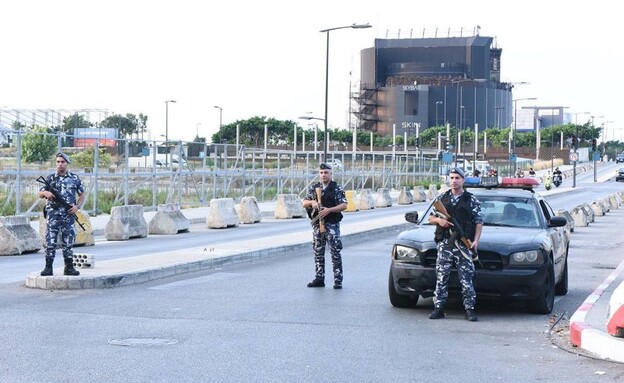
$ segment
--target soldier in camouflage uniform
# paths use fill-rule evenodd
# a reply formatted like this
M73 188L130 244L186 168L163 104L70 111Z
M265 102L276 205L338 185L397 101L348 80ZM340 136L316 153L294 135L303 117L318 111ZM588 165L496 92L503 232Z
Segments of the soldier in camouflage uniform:
M315 279L306 286L311 287L324 287L325 267L325 248L327 243L329 244L332 262L334 278L334 289L342 289L343 273L341 251L343 246L340 236L340 222L342 218L342 211L347 208L347 201L344 191L336 182L331 180L332 170L328 164L321 164L319 171L320 181L309 188L303 204L312 220L313 232L313 246L315 266ZM321 188L321 203L317 202L316 188ZM320 233L320 222L322 218L325 228L325 233ZM313 219L318 215L321 219Z
M428 318L437 319L445 317L444 309L448 296L448 288L451 269L454 264L457 268L462 292L466 320L477 321L478 319L475 313L476 294L473 284L475 269L473 259L476 259L477 249L481 234L483 221L480 208L480 203L476 197L463 189L464 179L464 172L458 168L454 168L449 172L450 190L435 198L442 202L450 215L454 217L462 227L468 239L472 241L472 248L468 249L457 236L457 232L452 229L453 225L449 220L430 214L429 224L436 224L435 240L437 244L437 253L436 270L437 278L434 296L434 309Z
M82 182L77 175L68 171L69 157L60 151L56 156L57 173L48 175L46 179L61 195L68 204L73 206L68 210L55 200L54 195L44 187L38 192L38 196L47 200L43 215L47 217L45 268L41 273L42 277L53 275L53 263L57 247L57 239L60 233L61 241L61 246L65 264L64 275L78 276L79 272L73 267L73 252L72 248L75 240L74 215L84 203L85 196ZM78 194L78 201L75 200Z

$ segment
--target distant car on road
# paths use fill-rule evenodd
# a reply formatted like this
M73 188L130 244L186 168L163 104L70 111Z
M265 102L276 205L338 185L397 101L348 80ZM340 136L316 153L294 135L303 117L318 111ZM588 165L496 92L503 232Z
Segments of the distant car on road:
M616 181L624 180L624 168L619 168L617 171L616 177Z
M624 154L621 154L617 155L616 159L616 163L624 162Z
M332 170L342 170L343 168L343 164L341 160L337 159L330 160L327 164L332 167Z
M501 185L468 189L480 200L484 223L478 249L479 262L475 263L476 273L474 281L478 299L484 298L521 301L526 303L528 311L541 314L552 313L555 295L566 295L568 290L568 258L569 234L566 228L567 218L556 215L548 203L530 188L523 188L522 182L537 184L531 179L503 178ZM432 297L436 284L436 265L437 253L434 238L435 225L428 224L428 217L432 209L432 205L414 222L414 215L406 215L406 220L416 223L415 227L399 234L392 247L388 286L390 303L397 307L414 307L420 297ZM452 270L450 285L450 294L460 294L460 287L456 270ZM510 187L512 182L516 188Z

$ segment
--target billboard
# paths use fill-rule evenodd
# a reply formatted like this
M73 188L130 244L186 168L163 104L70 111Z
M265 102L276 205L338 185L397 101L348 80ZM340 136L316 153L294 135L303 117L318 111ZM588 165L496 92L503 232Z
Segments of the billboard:
M99 141L99 146L116 147L116 139L118 136L117 129L111 128L76 128L74 131L74 147L94 147L98 139Z

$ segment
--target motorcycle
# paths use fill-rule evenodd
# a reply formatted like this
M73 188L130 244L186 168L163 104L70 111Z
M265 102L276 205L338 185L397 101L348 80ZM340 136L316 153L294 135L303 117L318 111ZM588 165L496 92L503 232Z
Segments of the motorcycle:
M560 186L562 182L562 178L560 174L555 174L553 177L553 181L552 181L555 186L558 187Z
M551 179L548 175L548 177L546 177L544 184L544 186L547 191L551 189Z

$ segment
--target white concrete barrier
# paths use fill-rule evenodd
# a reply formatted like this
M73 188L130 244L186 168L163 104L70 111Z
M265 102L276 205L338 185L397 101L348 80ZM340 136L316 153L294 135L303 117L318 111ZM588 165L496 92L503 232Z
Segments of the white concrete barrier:
M424 202L427 200L427 196L425 192L424 188L421 184L420 186L415 186L414 189L414 202Z
M435 199L438 195L439 194L437 188L438 187L434 184L430 184L426 195L427 200L431 200Z
M588 226L589 222L588 221L588 217L585 211L585 210L580 207L575 207L570 211L570 215L571 215L574 222L575 226L583 227Z
M355 190L348 190L344 192L347 200L347 209L345 209L345 212L354 212L359 210L359 200L357 196L357 194Z
M592 208L586 203L585 203L580 206L580 207L585 213L588 219L588 223L592 223L595 222L594 216L595 214Z
M127 205L123 206L116 206L111 208L111 215L105 229L105 237L107 241L126 240L137 238L142 238L147 237L148 232L147 223L144 217L143 206L141 205Z
M156 215L150 220L148 227L148 234L175 234L183 232L188 232L190 228L190 222L181 212L179 204L173 203L167 204L159 204Z
M362 210L370 210L375 208L375 201L372 195L372 190L368 188L365 188L360 191L359 205L359 209Z
M75 238L74 246L92 246L95 244L94 240L93 231L89 216L80 210L79 209L76 213L77 218L84 228L84 231L76 221L74 227L76 233ZM40 213L39 218L39 234L44 246L46 242L47 220L43 217L43 213ZM60 233L57 242L57 248L61 247Z
M284 219L299 218L308 217L303 206L303 201L295 194L277 194L277 202L274 214L274 218L279 219Z
M220 198L210 200L210 209L206 219L207 228L220 229L230 227L237 227L239 224L239 218L234 206L234 202L232 198Z
M261 221L262 216L255 196L248 196L242 198L237 211L240 222L244 224L251 224L256 223Z
M0 217L0 255L20 255L24 253L35 252L39 251L42 247L42 243L39 235L30 225L28 216L8 216L6 217Z
M398 198L398 204L401 205L407 205L412 204L414 200L411 190L406 187L402 187Z
M570 232L574 232L575 225L575 221L571 215L567 210L560 209L555 212L557 214L556 215L565 217L567 221L566 228Z
M380 208L391 207L393 203L392 199L390 195L389 189L385 188L379 188L377 191L377 196L375 202L375 206L376 208Z
M598 216L602 216L605 215L605 211L600 203L596 201L594 201L590 206L594 213L594 217Z
M614 209L615 210L619 209L619 206L620 202L616 194L612 194L607 197L607 200L609 204L610 209Z

